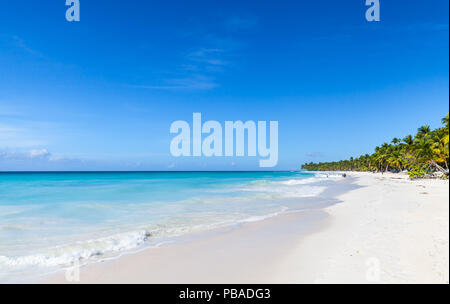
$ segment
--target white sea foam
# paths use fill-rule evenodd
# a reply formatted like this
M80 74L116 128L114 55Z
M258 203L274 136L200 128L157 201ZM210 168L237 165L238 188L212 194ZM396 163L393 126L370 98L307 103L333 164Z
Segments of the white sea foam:
M288 186L295 185L303 185L312 183L320 181L321 179L313 177L312 178L302 179L293 179L285 181L275 182L273 183L278 183L284 185L290 185Z
M315 183L330 180L338 180L343 178L344 177L340 174L332 173L333 174L320 173L315 176L310 178L302 179L292 179L285 181L275 182L273 183L278 183L286 185L301 185Z
M245 191L249 191L253 192L264 193L271 198L295 198L310 197L317 196L327 188L322 186L311 185L311 184L326 180L328 178L316 177L310 177L312 178L300 179L292 179L284 181L269 181L265 180L252 183L250 186L239 189Z
M68 245L55 247L48 249L46 253L14 257L0 256L0 265L11 267L32 266L54 266L71 265L76 261L85 260L96 256L100 256L106 253L113 252L118 252L132 249L141 245L151 236L150 232L143 230L133 232L118 234L108 237L101 238L93 240L89 240Z
M160 241L153 244L156 246L162 242L163 237L176 237L190 232L199 231L207 231L216 228L229 226L235 224L258 221L275 216L286 211L288 207L281 207L278 211L267 214L255 216L249 216L242 219L230 219L208 224L177 223L173 222L165 225L157 225L152 228L117 234L111 236L88 240L75 242L71 244L50 248L41 253L14 257L0 256L0 270L17 269L33 266L56 267L56 266L65 267L71 266L76 262L84 262L116 256L121 253L127 252L141 247L154 237Z
M241 221L240 221L241 223L254 222L260 221L265 219L273 217L283 213L287 211L290 208L284 207L282 207L280 211L272 213L266 215L258 216L252 216Z

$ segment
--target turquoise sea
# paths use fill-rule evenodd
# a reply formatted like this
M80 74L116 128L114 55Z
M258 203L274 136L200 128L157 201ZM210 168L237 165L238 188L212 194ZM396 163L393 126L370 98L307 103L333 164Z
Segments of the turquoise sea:
M16 281L31 274L43 274L62 267L67 267L76 262L85 263L115 256L142 248L157 246L173 238L190 232L203 231L263 219L283 212L320 207L320 201L310 199L319 197L329 179L312 173L292 172L108 172L68 173L0 173L0 282Z

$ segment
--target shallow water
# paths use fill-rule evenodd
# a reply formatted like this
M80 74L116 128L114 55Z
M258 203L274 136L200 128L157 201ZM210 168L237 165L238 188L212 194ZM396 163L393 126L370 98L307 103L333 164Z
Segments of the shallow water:
M75 261L84 263L107 257L113 257L124 252L157 245L172 237L195 231L201 231L265 218L287 211L319 207L318 201L310 199L320 196L332 178L321 175L297 172L127 172L110 173L0 173L0 282L15 282L32 274L40 274L71 265Z

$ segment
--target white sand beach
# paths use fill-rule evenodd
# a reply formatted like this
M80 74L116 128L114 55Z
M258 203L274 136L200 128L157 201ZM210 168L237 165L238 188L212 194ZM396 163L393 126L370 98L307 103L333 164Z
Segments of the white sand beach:
M349 173L359 187L338 196L342 202L322 210L313 210L279 215L262 221L248 223L236 228L204 235L192 235L184 241L149 249L112 260L87 265L81 268L79 283L449 283L449 182L441 180L409 180L406 175L395 174ZM67 283L63 270L38 283Z

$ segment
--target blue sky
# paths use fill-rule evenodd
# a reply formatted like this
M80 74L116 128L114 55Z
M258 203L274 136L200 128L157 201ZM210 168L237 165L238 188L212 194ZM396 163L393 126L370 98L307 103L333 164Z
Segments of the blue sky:
M0 170L239 170L258 169L258 157L230 158L175 158L170 155L169 144L173 136L169 132L170 124L176 120L191 121L193 112L201 112L205 120L279 120L279 170L298 169L303 162L336 160L372 152L377 144L412 133L423 123L438 128L441 118L448 112L449 82L448 1L381 1L381 21L368 23L365 18L365 1L210 1L81 1L81 21L70 23L65 20L65 0L13 1L0 0Z

